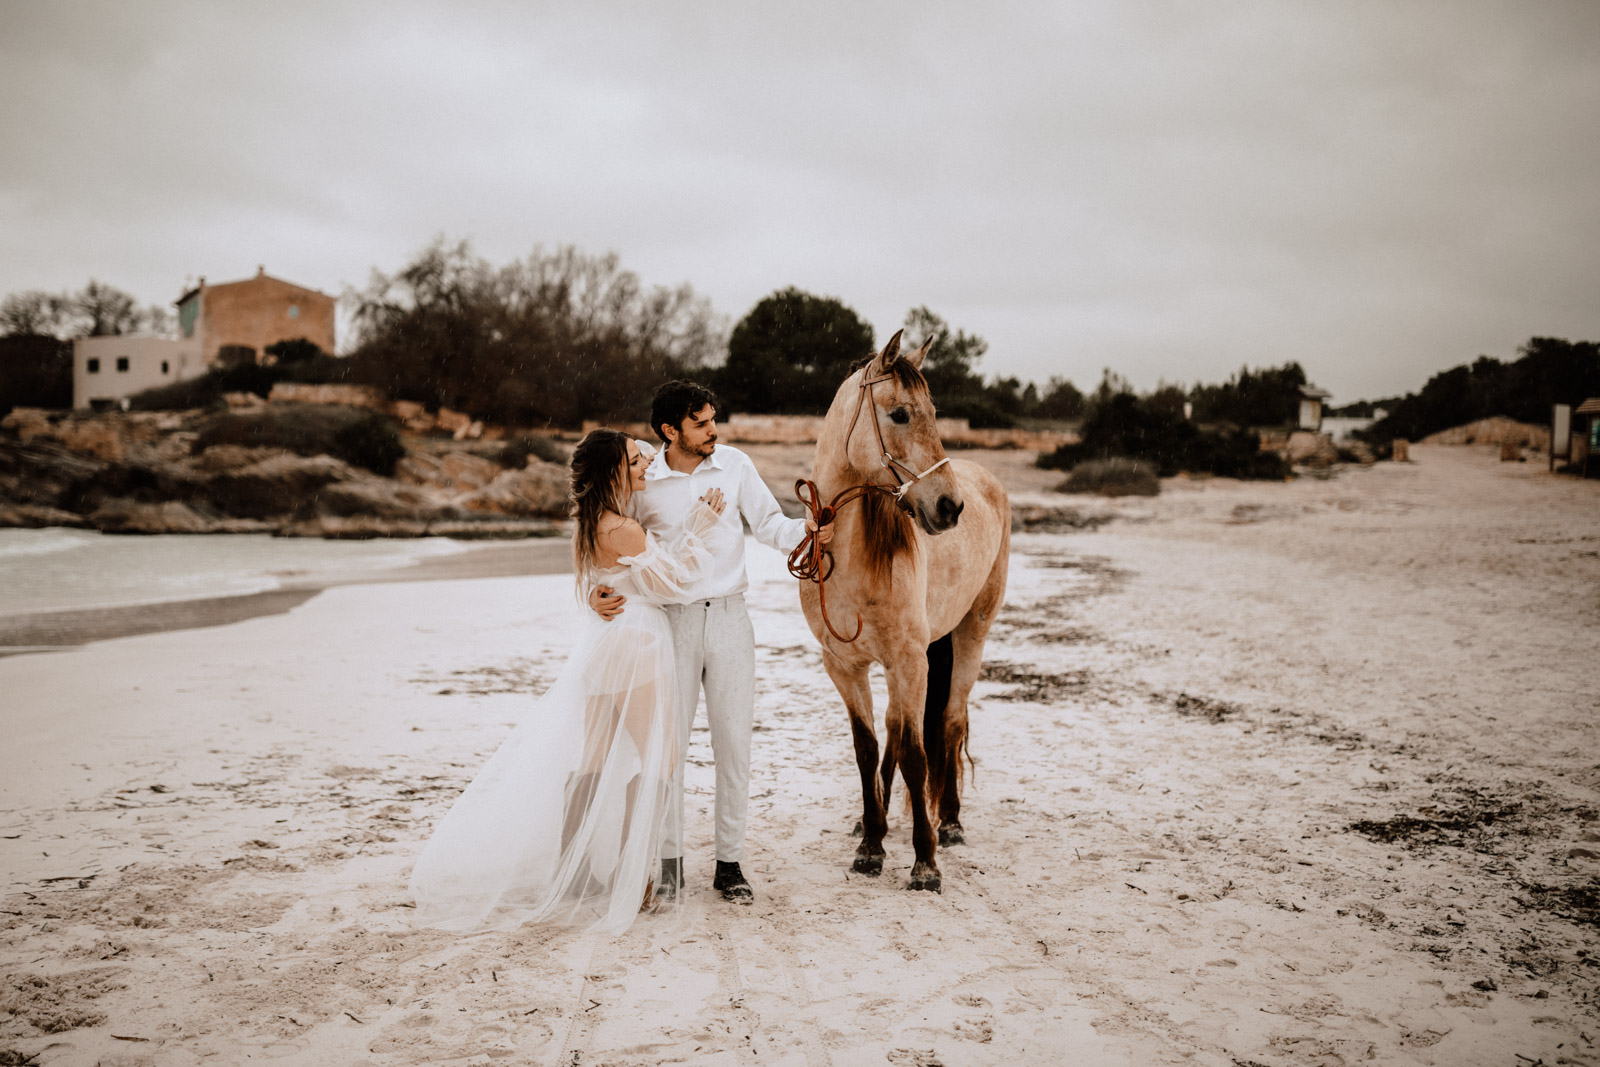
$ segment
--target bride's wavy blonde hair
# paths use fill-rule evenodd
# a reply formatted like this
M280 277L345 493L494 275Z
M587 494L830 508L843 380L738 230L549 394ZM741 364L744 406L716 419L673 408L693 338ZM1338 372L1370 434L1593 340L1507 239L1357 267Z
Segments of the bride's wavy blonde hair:
M632 438L628 433L600 427L586 435L574 449L570 463L570 514L576 521L573 543L573 563L580 591L585 588L584 576L597 553L598 523L605 512L624 514L630 494L628 443Z

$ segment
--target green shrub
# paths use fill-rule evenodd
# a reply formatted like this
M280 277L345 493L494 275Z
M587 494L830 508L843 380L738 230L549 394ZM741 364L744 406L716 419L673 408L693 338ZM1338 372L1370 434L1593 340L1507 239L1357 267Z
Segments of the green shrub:
M407 453L397 428L392 420L376 412L369 411L336 432L334 437L335 455L354 465L363 467L384 476L392 476L398 462Z
M287 365L323 357L325 354L319 346L304 337L274 342L265 347L264 354L273 357L279 366Z
M142 391L129 398L129 409L140 411L185 410L223 407L222 391L212 374L196 377Z
M1123 457L1112 457L1107 459L1091 460L1078 464L1059 488L1061 492L1092 494L1113 497L1132 495L1143 496L1156 496L1161 491L1157 471L1147 463Z
M279 363L276 368L285 381L308 384L336 384L346 382L350 375L350 365L347 359L321 353L286 363Z
M532 455L546 462L566 465L570 458L569 451L552 437L535 435L522 435L508 442L496 458L501 465L513 469L520 469L526 466L528 457Z
M266 398L276 384L284 381L311 384L332 384L346 381L349 376L349 363L344 359L326 354L309 342L283 342L269 347L268 352L287 345L288 358L280 354L278 363L271 366L247 362L224 367L218 366L197 377L146 390L130 398L130 407L135 410L180 410L217 407L223 403L224 393L247 392Z
M253 393L264 398L270 395L273 385L287 377L283 369L250 363L242 363L226 367L216 367L200 376L143 391L129 398L130 408L134 410L180 410L215 407L222 404L224 394L235 392Z
M302 455L331 455L388 477L406 452L392 421L370 410L340 406L292 404L270 407L261 411L226 413L213 416L200 431L191 449L196 453L218 444L288 449Z
M1154 465L1160 476L1167 477L1183 471L1246 479L1280 479L1289 475L1289 463L1276 453L1260 451L1258 434L1246 429L1203 430L1167 407L1143 400L1130 393L1118 393L1094 405L1082 428L1080 443L1065 445L1050 453L1041 454L1036 463L1040 468L1070 470L1085 462L1120 457L1141 460Z

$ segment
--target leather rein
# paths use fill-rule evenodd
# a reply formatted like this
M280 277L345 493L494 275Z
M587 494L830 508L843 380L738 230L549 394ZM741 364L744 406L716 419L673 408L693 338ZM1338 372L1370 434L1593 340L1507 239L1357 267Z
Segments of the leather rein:
M863 483L845 488L824 506L814 481L799 478L795 484L796 496L806 508L818 529L831 523L844 506L875 492L893 496L898 504L911 487L949 462L948 455L920 473L896 458L889 451L883 437L874 405L871 421L876 437L883 466L895 477L904 476L906 480L897 484ZM820 544L814 531L809 531L789 556L787 565L790 573L798 579L813 581L818 585L819 606L826 628L838 640L844 643L853 642L860 636L864 623L858 611L856 632L847 638L834 628L828 616L825 601L825 583L834 570L833 554ZM868 377L864 371L857 403L845 441L846 452L862 409L873 396L873 386L895 377L887 373L874 378Z

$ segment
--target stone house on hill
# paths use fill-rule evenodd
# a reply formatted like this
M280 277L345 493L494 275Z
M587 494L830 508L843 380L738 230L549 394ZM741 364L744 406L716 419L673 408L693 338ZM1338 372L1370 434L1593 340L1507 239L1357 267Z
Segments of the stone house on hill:
M277 342L305 338L331 354L335 346L335 300L327 294L266 275L263 266L253 278L208 287L204 280L177 300L179 337L108 336L81 338L73 343L73 407L112 408L138 392L199 376L216 365L262 361L266 347Z
M335 300L327 294L267 275L262 266L254 278L209 286L202 277L199 285L176 300L180 335L186 339L198 339L201 358L208 368L218 362L261 361L266 347L280 341L305 338L331 354L334 350Z

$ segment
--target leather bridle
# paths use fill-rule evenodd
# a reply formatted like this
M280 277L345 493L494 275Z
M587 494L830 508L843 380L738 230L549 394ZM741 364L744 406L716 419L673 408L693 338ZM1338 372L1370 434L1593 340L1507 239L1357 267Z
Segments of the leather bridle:
M858 401L846 436L845 447L847 455L854 428L862 410L869 398L873 399L873 414L871 420L883 465L894 477L907 476L893 491L897 502L915 484L949 462L948 455L919 474L912 468L892 455L886 447L877 415L873 387L878 383L890 380L895 376L890 372L876 377L867 377L867 371L863 369L863 377L858 392Z
M920 473L893 456L887 448L877 416L873 386L893 378L893 373L870 378L863 369L857 404L845 440L846 453L863 406L872 398L873 415L871 419L883 465L894 477L906 476L906 480L897 484L867 483L846 487L826 505L822 505L815 483L807 479L798 479L795 484L796 496L810 513L814 523L819 528L831 522L842 507L874 492L892 495L898 504L912 486L949 462L948 455ZM818 585L819 606L826 628L839 642L850 643L859 638L864 622L858 611L856 633L846 638L833 627L827 613L825 598L825 582L834 569L834 556L817 541L815 532L808 532L789 557L787 563L790 574L799 579L813 581Z

